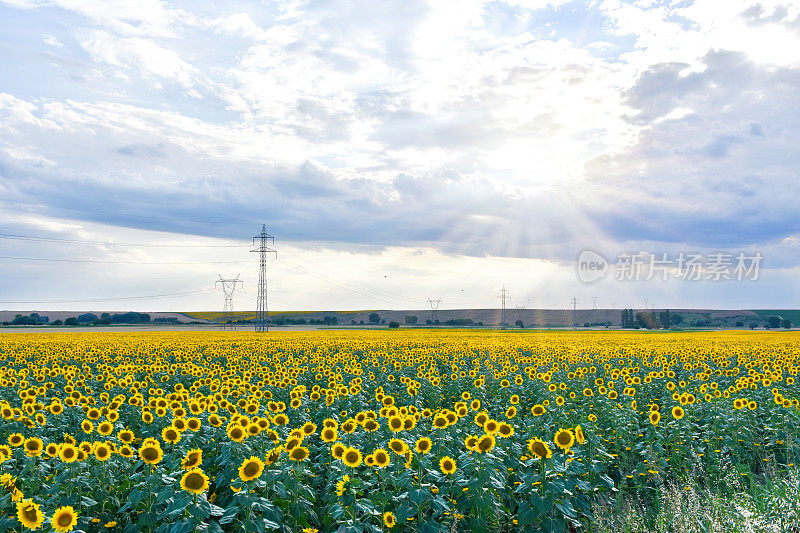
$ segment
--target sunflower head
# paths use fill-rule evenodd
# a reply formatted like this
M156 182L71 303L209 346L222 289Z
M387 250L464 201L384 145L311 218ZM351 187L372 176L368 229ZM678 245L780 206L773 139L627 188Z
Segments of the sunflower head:
M205 473L199 468L194 468L183 474L180 484L182 490L195 494L200 494L208 488L209 484L209 479Z
M452 474L456 469L456 463L454 459L448 456L442 457L439 462L440 471L445 474Z
M528 449L532 456L538 457L540 459L548 458L552 457L552 452L547 444L539 438L534 438L529 441L528 445Z
M415 445L415 449L417 453L424 454L429 453L432 447L432 440L428 437L422 437L416 441Z
M111 453L111 448L108 444L104 443L97 443L94 447L94 454L97 459L101 461L106 461L110 457Z
M139 448L139 456L145 463L154 465L160 462L163 457L163 452L161 448L158 444L146 443Z
M556 433L554 437L554 441L557 446L563 450L567 450L573 445L575 441L575 437L572 431L573 430L561 428Z
M181 463L181 467L186 470L189 470L198 467L202 465L202 449L195 448L188 451L183 459Z
M390 449L394 452L398 454L404 454L409 449L406 443L400 439L394 438L389 441L388 445Z
M299 446L292 448L289 452L289 459L293 460L298 462L307 460L309 454L308 449L304 446Z
M42 454L43 448L43 442L40 438L33 437L25 440L24 445L25 452L28 457L37 457Z
M496 442L495 437L491 434L486 434L478 438L475 448L476 452L483 453L491 451L494 447Z
M264 468L264 462L259 458L255 456L251 456L250 458L244 460L238 470L239 476L242 481L249 481L260 477Z
M34 503L32 499L21 499L16 505L17 513L17 517L20 523L27 528L33 530L38 529L44 521L44 516L39 508L39 504Z
M63 533L72 531L77 523L77 513L72 506L66 506L56 509L56 510L51 518L51 525L56 532Z
M581 445L585 443L585 436L582 428L578 423L574 429L575 437L578 444Z
M375 460L375 465L379 468L384 468L389 466L389 452L388 452L382 448L379 448L373 452L372 455Z
M342 460L345 465L352 468L358 467L362 461L362 455L361 451L356 448L352 447L347 447L342 456Z

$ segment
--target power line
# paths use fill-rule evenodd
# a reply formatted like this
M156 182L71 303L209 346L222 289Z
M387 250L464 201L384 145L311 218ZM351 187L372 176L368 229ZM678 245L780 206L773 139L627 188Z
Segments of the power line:
M207 289L194 289L196 290L185 291L181 292L142 296L112 297L105 298L83 299L63 299L41 300L0 300L0 303L79 303L96 302L138 300L142 300L168 298L182 296L197 294L206 294L214 291Z
M179 265L196 264L200 265L211 264L223 264L246 263L252 263L252 260L213 261L188 262L184 261L178 262L146 262L132 261L110 260L91 260L85 259L81 260L73 259L38 258L15 256L0 256L1 259L33 261L52 262L83 263L116 264L156 265Z
M35 241L42 241L55 243L100 245L113 246L142 247L158 247L181 248L241 248L241 245L221 245L199 244L195 245L139 243L131 243L108 241L95 241L35 236L0 233L0 239L28 240Z
M323 274L318 275L325 278L334 279L338 277L337 283L339 283L352 286L355 289L374 292L390 297L395 297L400 299L423 303L427 300L410 297L397 293L383 289L358 281L350 279L342 279L340 275L330 272L334 276L327 276ZM299 256L284 249L280 249L280 251L296 258L304 263L307 262ZM316 264L310 266L316 269L321 268ZM366 288L363 289L355 285L360 285ZM283 260L282 261L290 265L292 264Z
M278 259L280 262L290 266L306 274L319 279L325 282L358 295L376 300L381 300L392 305L399 305L397 301L408 300L416 300L416 299L405 297L398 297L386 296L379 294L370 294L370 291L347 285L347 282L334 281L331 277L311 272L300 266L292 263L283 259Z
M229 219L190 218L166 217L158 217L138 214L88 209L72 207L55 206L51 204L27 202L23 201L6 199L0 198L0 202L23 205L34 207L47 207L53 209L99 214L122 216L142 219L168 221L193 222L205 222L230 223ZM155 208L159 208L159 206L151 206ZM237 223L241 225L244 223Z

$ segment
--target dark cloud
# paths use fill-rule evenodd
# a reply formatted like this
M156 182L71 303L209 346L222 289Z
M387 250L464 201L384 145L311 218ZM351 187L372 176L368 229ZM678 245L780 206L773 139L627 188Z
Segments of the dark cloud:
M800 136L800 101L796 97L800 79L800 68L757 65L744 54L722 50L709 52L704 58L705 70L686 73L687 65L671 63L655 65L642 74L636 83L626 94L628 104L636 110L635 121L647 127L636 145L626 153L593 161L587 167L593 186L604 203L594 210L593 219L618 241L629 241L646 239L674 243L682 242L700 246L747 246L775 242L788 236L800 234L800 215L794 200L800 196L800 153L794 148ZM667 119L663 118L679 108L686 113L681 118Z

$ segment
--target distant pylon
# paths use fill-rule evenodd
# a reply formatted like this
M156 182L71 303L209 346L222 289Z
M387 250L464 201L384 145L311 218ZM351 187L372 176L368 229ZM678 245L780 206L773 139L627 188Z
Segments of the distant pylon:
M506 300L508 297L508 290L503 286L500 292L499 298L500 298L502 303L501 320L501 328L505 328L507 324L506 319Z
M221 328L225 329L230 326L230 329L234 329L233 318L233 295L238 284L244 285L240 279L238 274L236 278L226 279L219 275L219 279L215 283L215 288L217 288L221 285L225 298Z
M576 311L578 301L577 297L573 297L572 299L573 309L572 318L573 324L573 328L577 328Z
M428 302L431 308L431 321L434 325L438 317L438 309L442 301L442 298L434 299L428 298Z
M256 332L263 332L268 331L267 287L266 266L266 260L267 254L275 253L277 257L277 251L269 247L270 243L274 247L274 237L270 235L266 232L266 226L262 224L262 229L259 235L253 237L253 245L255 248L250 252L257 252L260 254L259 263L259 277L257 299L257 307L254 325Z
M522 323L523 321L523 314L527 306L523 305L517 305L516 307L515 305L517 312L518 322ZM523 322L523 326L520 327L524 327L524 323Z

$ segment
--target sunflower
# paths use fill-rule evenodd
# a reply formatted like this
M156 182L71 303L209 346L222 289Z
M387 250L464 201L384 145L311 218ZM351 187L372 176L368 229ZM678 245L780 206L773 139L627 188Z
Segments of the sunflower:
M332 442L336 440L338 435L337 434L337 429L333 427L324 427L320 435L321 439L325 442Z
M649 415L649 419L651 424L654 426L658 425L660 421L661 417L660 413L657 411L651 411Z
M573 430L561 428L556 433L554 437L554 441L559 448L566 451L572 446L575 441L575 437L572 431Z
M514 428L506 422L501 422L498 428L498 436L506 438L513 436L515 432Z
M456 463L454 459L448 456L444 456L446 457L441 458L439 462L439 466L442 473L447 474L452 474L456 469Z
M260 477L264 468L264 462L259 458L255 456L252 456L248 459L244 460L238 470L239 478L243 481L249 481Z
M180 483L181 489L194 494L200 494L209 488L209 477L199 468L194 468L183 474Z
M309 448L302 446L297 446L289 451L289 455L290 459L294 461L299 462L303 461L309 457Z
M495 446L496 442L494 435L490 434L485 434L477 440L474 450L480 453L488 452L492 450Z
M531 409L532 414L537 417L543 415L546 411L545 407L543 405L539 404L535 404Z
M414 444L414 448L418 453L425 454L431 451L431 447L433 446L433 442L427 437L423 437L417 440L416 444Z
M390 512L385 512L383 515L383 520L385 527L390 528L394 527L396 524L396 519L394 514Z
M552 452L549 447L545 442L538 438L532 438L528 443L528 449L532 455L536 456L540 459L548 458L552 457Z
M333 457L337 459L341 459L347 447L341 442L336 442L331 448L331 453Z
M51 517L51 525L56 532L65 533L73 530L75 525L77 524L77 513L72 506L64 506L57 509Z
M110 435L113 431L114 427L112 423L108 421L103 421L98 425L97 430L100 435L105 436Z
M15 433L10 435L7 439L8 444L13 447L18 447L22 445L25 439L21 433Z
M347 483L350 479L350 475L344 475L342 480L338 481L337 484L337 496L341 496L345 492Z
M434 417L433 424L434 427L440 429L446 428L449 424L447 417L441 414L439 414Z
M404 429L403 419L399 416L391 416L388 421L388 425L389 429L393 432L398 432Z
M126 458L130 458L134 456L134 451L131 447L130 445L124 444L119 450L119 455L120 455Z
M59 446L58 455L61 461L67 463L71 463L75 461L78 457L78 450L73 444L69 443L63 443Z
M96 458L100 461L106 461L110 457L111 453L111 449L109 445L105 443L100 442L95 444L94 449L94 454Z
M24 441L24 446L25 452L28 457L36 457L40 456L43 450L43 441L36 437L32 437L34 438L29 438Z
M148 443L142 445L139 449L139 457L146 463L154 465L160 462L163 457L163 452L159 444Z
M55 443L49 443L45 448L45 452L49 457L53 457L58 455L58 445ZM2 452L0 452L0 455L2 455Z
M187 428L192 431L196 431L195 432L199 430L201 426L201 422L199 418L195 417L190 417L186 422Z
M301 445L303 442L303 438L299 436L290 436L287 440L285 444L285 449L290 450L296 447Z
M181 462L181 467L186 470L189 470L198 467L202 465L202 450L197 448L189 450L184 457Z
M672 415L675 420L678 420L683 418L685 414L685 412L682 407L678 406L674 406L671 411Z
M228 429L228 438L235 442L242 442L247 435L244 430L241 426L230 426Z
M585 443L585 435L584 435L582 427L578 424L574 429L576 440L579 445L581 445Z
M388 443L388 447L394 452L403 456L409 448L407 444L401 439L393 438Z
M478 437L474 435L468 435L465 439L464 441L466 448L470 450L474 450L478 440Z
M382 448L378 448L378 449L374 451L372 455L374 460L374 465L381 468L388 466L390 459L388 451Z
M488 434L493 434L497 432L499 428L499 422L494 419L489 419L484 423L483 430Z
M162 439L166 442L173 444L177 443L181 438L181 434L178 428L174 426L168 426L163 428L161 433Z
M5 474L0 475L0 484L7 489L11 490L15 485L16 479L17 478L8 473L3 473Z
M83 420L81 424L81 428L86 434L90 434L93 430L94 428L94 424L89 420Z
M357 467L361 464L362 460L362 455L361 451L356 448L352 447L347 447L342 456L342 460L346 466L353 468Z
M135 436L133 432L129 429L125 429L117 433L117 436L119 440L126 444L131 444L133 441Z
M283 451L283 446L279 446L269 451L265 454L265 460L267 465L274 463L280 456Z
M29 529L34 530L39 528L42 524L44 520L44 515L39 508L39 504L34 503L32 499L24 499L16 503L17 513L17 517L20 523Z

